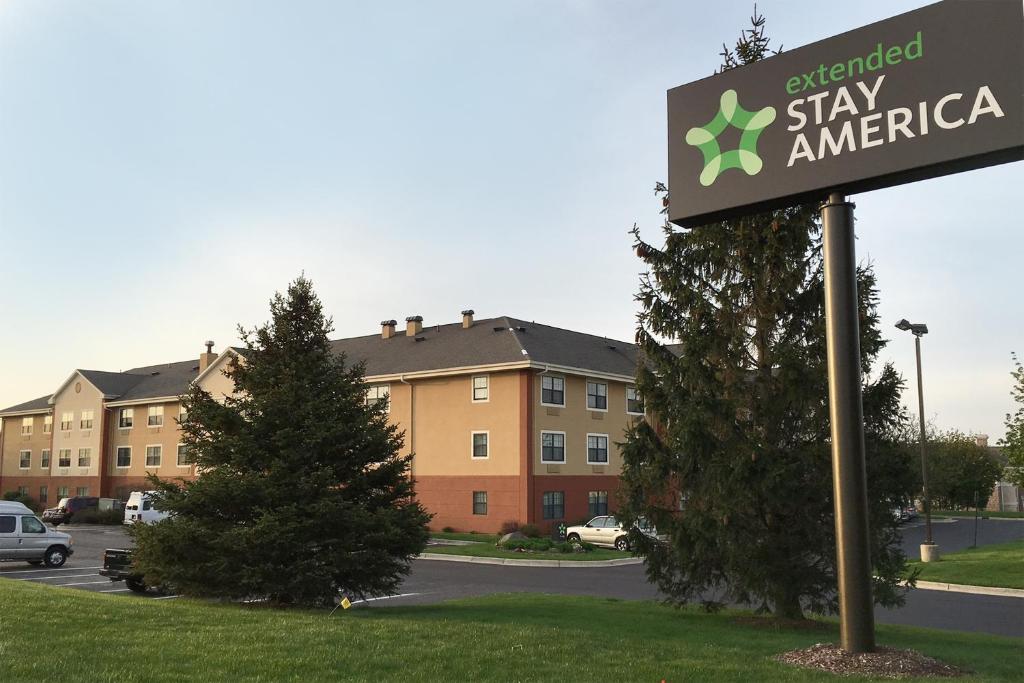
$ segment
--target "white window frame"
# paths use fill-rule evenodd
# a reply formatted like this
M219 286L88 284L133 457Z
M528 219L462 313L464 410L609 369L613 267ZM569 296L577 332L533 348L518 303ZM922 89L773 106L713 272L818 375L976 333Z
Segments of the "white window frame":
M85 431L94 429L94 410L81 410L80 426L80 430ZM86 426L86 422L88 422L88 426Z
M52 453L52 449L41 449L40 467L48 469L51 465Z
M540 385L541 393L541 406L564 408L567 406L567 383L565 375L550 374L541 375L541 381ZM543 384L544 378L561 379L563 386L562 393L563 403L559 404L553 403L548 403L544 401L544 389Z
M187 410L183 404L179 404L179 411L177 419L179 426L187 417Z
M635 392L637 398L634 400L638 400L642 406L643 402L638 389L635 385L629 385L625 388L626 404L626 411L628 415L644 416L644 411L638 412L629 411L629 406L630 402L629 393L631 391Z
M610 464L611 444L608 433L588 433L586 440L586 454L587 464L590 465L606 466ZM589 441L591 437L603 437L605 440L606 461L591 461L590 456Z
M374 383L367 386L364 400L365 400L366 405L374 405L384 400L385 406L385 412L390 415L390 383ZM379 391L382 387L385 391L385 395L382 399L379 395L371 399L370 394L371 389Z
M587 410L595 412L608 412L610 388L609 382L602 380L588 378L585 382L585 389ZM589 403L589 384L594 384L597 386L604 385L605 408L591 407Z
M133 452L132 446L119 446L115 447L115 469L127 469L131 467ZM120 465L120 451L127 450L128 454L128 465Z
M64 412L61 417L60 430L63 432L68 432L72 431L74 422L74 412Z
M57 496L58 502L62 498L69 497L69 487L65 486L57 487Z
M45 415L44 418L43 430L43 434L48 434L52 433L53 423L53 415Z
M472 491L472 514L476 516L487 516L489 513L489 499L488 492L486 491ZM477 512L477 502L476 498L477 494L483 494L483 499L482 503L484 511L482 512Z
M31 469L32 451L29 449L19 450L19 469L24 470ZM23 464L23 458L26 453L28 456L28 465Z
M144 447L146 448L144 463L144 467L148 469L153 468L160 468L162 465L162 444L148 444ZM157 449L158 456L158 462L154 465L149 464L150 452L151 447Z
M118 415L118 429L129 430L134 427L134 409L130 407L125 408L121 408ZM129 421L127 425L125 425L125 420Z
M470 446L470 454L471 460L485 460L489 459L490 453L490 447L489 430L478 430L476 431L471 431ZM475 456L475 436L483 434L486 438L486 442L487 454L484 456Z
M566 432L554 430L541 430L540 435L540 448L541 464L565 464L567 461L567 450L566 445L567 441ZM547 460L544 456L544 435L547 434L558 435L562 436L563 443L562 448L562 460Z
M58 449L58 468L70 468L71 466L72 449L68 448L63 449ZM67 452L67 464L61 464L62 460L62 454Z
M78 449L77 461L77 466L82 468L86 468L91 467L92 463L91 458L91 447L82 447ZM87 459L88 459L86 464L82 465L83 450Z
M34 417L30 416L26 417L23 417L22 422L21 431L21 435L26 436L31 436L33 432L34 424Z
M176 446L176 463L177 467L182 468L190 468L192 463L181 464L181 454L182 450L186 445L182 443L178 443Z
M470 388L471 386L471 403L489 403L489 394L490 384L489 379L490 375L484 375L475 375L471 377ZM476 398L476 393L477 389L476 382L478 379L482 379L486 382L483 388L485 395L485 397L481 399Z
M164 422L164 405L153 405L148 407L147 416L147 426L151 428L159 428L163 426ZM153 422L153 417L158 417L160 422L156 423Z

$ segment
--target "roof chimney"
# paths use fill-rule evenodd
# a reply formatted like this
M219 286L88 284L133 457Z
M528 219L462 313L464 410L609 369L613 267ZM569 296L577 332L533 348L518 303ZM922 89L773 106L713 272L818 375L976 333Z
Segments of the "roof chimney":
M384 339L389 339L395 335L397 321L392 319L393 320L385 320L380 323L382 327L381 336Z
M422 331L422 323L423 319L422 316L410 316L406 318L407 326L406 336L412 337L418 334Z
M988 448L988 435L984 434L977 434L975 438L976 445L983 448Z
M473 326L473 317L475 312L471 309L461 311L462 317L462 325L463 329L467 329Z
M206 352L200 354L199 361L199 372L201 373L207 369L214 361L218 356L218 354L213 352L212 349L214 345L214 341L206 341L205 344L206 348Z

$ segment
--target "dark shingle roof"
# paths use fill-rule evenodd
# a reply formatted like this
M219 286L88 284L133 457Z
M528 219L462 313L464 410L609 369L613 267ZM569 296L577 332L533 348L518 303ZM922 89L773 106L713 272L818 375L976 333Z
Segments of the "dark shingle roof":
M597 372L632 376L636 375L637 347L631 343L516 319L509 319L521 344L528 352L530 360L540 363L572 367Z
M182 395L188 391L189 384L199 374L198 359L192 359L173 363L135 368L125 372L140 379L128 390L115 400L119 401L138 400L143 399Z
M125 373L90 370L79 370L77 371L106 396L119 397L140 382L142 378L139 376Z
M49 408L48 402L51 395L47 395L35 399L0 410L0 413L17 412L40 410L45 410Z

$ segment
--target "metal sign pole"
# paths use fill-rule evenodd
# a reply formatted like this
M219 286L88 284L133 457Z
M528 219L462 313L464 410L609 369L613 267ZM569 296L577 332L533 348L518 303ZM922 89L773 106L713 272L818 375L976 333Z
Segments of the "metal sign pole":
M826 327L834 494L841 637L842 649L853 654L875 650L871 569L868 524L859 337L859 309L857 291L853 213L854 206L843 193L833 192L822 207Z

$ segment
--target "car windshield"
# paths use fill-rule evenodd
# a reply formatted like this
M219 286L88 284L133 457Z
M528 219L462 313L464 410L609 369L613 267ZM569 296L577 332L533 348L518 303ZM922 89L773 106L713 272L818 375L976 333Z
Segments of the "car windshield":
M62 498L59 502L57 506L59 509L63 509L67 507L69 500L69 498Z

